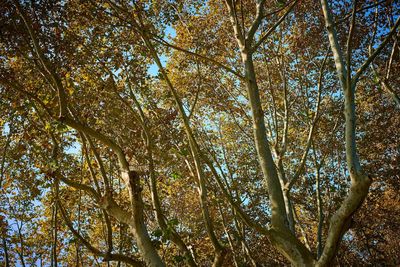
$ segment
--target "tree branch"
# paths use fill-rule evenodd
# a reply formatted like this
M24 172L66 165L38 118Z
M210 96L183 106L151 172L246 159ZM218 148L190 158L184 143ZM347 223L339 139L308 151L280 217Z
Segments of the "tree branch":
M322 88L322 83L324 70L329 53L329 49L326 54L322 64L320 68L318 83L318 95L317 104L314 116L309 132L306 145L306 148L303 154L299 165L295 172L295 173L287 186L288 190L292 190L291 189L300 176L302 172L305 165L308 154L309 151L311 146L313 137L315 130L316 125L319 118L319 114L321 98Z
M207 61L225 70L239 78L240 80L244 80L244 76L238 72L227 66L213 59L208 57L188 50L177 46L170 43L162 39L160 39L154 36L151 36L148 38L164 46L172 48L176 50L187 54L198 58L202 60Z
M81 244L82 244L91 252L95 255L103 257L104 261L121 261L130 264L130 265L140 267L138 266L143 266L143 263L137 260L127 256L120 254L113 254L109 251L105 253L96 248L88 241L77 231L74 229L73 225L61 203L59 199L57 199L57 205L59 208L64 221L69 229L72 233L78 240Z
M263 7L265 3L265 0L261 0L257 3L256 10L257 10L256 17L252 24L246 37L246 41L252 41L255 33L257 30L264 16L263 15Z
M266 33L262 36L250 50L252 51L250 52L254 52L275 30L284 20L289 14L292 10L299 0L294 0L292 4L290 5L288 9L279 19L272 27L268 29Z
M39 59L50 78L49 80L53 80L53 85L58 92L59 102L59 116L61 117L67 114L67 101L65 92L62 86L61 80L55 72L49 61L45 56L41 49L35 33L32 27L32 23L28 17L24 13L18 1L14 0L16 7L17 11L22 19L27 30L33 42L35 51L39 58Z
M321 0L322 9L325 21L325 25L328 33L329 42L333 53L335 65L338 77L340 81L343 89L347 86L346 79L347 75L346 68L343 58L342 52L340 48L335 27L333 22L332 17L331 11L327 0Z
M396 21L394 26L391 29L389 33L384 40L379 46L368 58L363 64L357 71L355 75L353 76L352 80L352 84L355 85L360 77L368 67L371 63L380 53L389 41L391 40L400 24L400 17L398 17Z

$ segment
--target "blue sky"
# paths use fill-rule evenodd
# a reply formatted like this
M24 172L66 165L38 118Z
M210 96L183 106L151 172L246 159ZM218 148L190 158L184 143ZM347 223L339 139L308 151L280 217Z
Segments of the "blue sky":
M167 26L164 33L165 33L166 38L166 41L172 41L172 39L176 36L176 32L172 26ZM154 64L151 64L148 70L148 74L152 76L156 76L158 73L159 68L158 67L155 62ZM167 56L163 54L161 56L160 54L160 59L163 66L164 67L165 67L168 60Z

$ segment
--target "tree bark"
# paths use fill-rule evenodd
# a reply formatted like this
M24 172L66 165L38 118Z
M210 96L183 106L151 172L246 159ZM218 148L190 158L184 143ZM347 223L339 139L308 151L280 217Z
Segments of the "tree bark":
M3 236L2 239L3 246L4 252L5 263L5 267L10 267L10 263L9 258L8 250L6 237Z

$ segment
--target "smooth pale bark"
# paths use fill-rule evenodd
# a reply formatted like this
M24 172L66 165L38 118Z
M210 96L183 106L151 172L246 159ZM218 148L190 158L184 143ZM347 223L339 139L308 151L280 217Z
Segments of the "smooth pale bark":
M110 139L86 126L75 121L65 116L61 121L73 128L84 133L92 136L111 148L117 155L120 164L121 176L127 186L130 197L132 213L132 218L126 218L125 214L121 214L118 210L117 216L122 219L123 218L128 225L130 225L132 233L136 239L138 247L146 263L152 266L164 266L161 259L158 254L151 241L144 223L143 212L143 202L141 193L142 189L140 183L140 179L136 172L130 170L129 165L122 150L115 142Z
M128 218L118 210L119 214L123 216L127 221L135 238L140 252L145 262L150 266L165 266L161 259L151 240L144 222L143 205L142 195L141 193L142 189L140 184L140 180L138 174L134 171L129 170L125 170L122 174L123 180L128 181L128 190L130 198L131 207L132 211L132 216Z
M279 71L282 81L284 89L284 95L283 99L284 109L283 135L282 137L281 148L279 152L277 150L277 160L278 158L277 167L278 175L281 185L283 191L283 195L289 228L291 232L295 235L295 221L293 213L293 206L290 197L290 191L285 187L288 183L288 179L287 179L283 164L283 159L287 150L288 135L289 123L289 115L287 93L287 81L286 79L283 59L282 64Z
M307 249L291 232L288 226L288 222L284 198L282 189L274 161L273 160L267 137L263 111L252 57L252 49L251 45L253 36L248 36L250 39L245 38L242 33L245 30L240 28L240 23L237 21L235 4L230 0L225 0L227 5L236 40L241 52L241 58L245 73L245 84L251 109L253 126L253 131L259 163L265 179L269 196L271 209L271 229L267 232L271 242L292 264L299 266L310 266L314 261L313 255ZM285 14L278 23L273 26L274 29L283 19L293 7L296 2L296 0L289 10ZM260 21L256 20L254 22L256 30L261 22ZM261 12L263 6L258 6ZM269 34L267 34L262 40L266 39ZM255 48L259 45L258 43Z
M286 178L286 174L283 165L283 160L282 155L278 155L277 169L278 175L282 190L283 194L284 201L286 213L287 214L288 226L290 230L294 235L295 233L295 221L293 213L293 209L294 209L290 196L290 191L286 186L288 183L288 179Z
M252 114L254 136L259 162L266 181L271 204L272 215L271 216L271 228L269 232L271 242L291 263L300 266L308 266L314 262L313 256L305 247L291 232L288 223L284 198L282 189L269 146L267 138L263 112L253 63L252 58L245 49L242 49L242 61L245 68L246 86L249 98Z
M143 210L138 205L138 200L133 201L131 198L131 202L136 204L136 209L133 209L132 213L127 212L120 208L112 198L111 192L108 192L103 196L90 186L74 182L62 176L60 171L56 170L54 173L56 181L56 190L58 187L58 180L62 181L68 185L80 190L83 190L91 195L99 205L103 208L103 212L106 211L118 220L129 225L134 235L137 239L141 238L141 240L146 239L142 232L145 231L144 235L147 234L147 229L143 229L136 230L140 224L140 219L143 220L143 216L136 216L136 222L134 216L140 214L139 212ZM113 260L118 261L123 261L129 263L134 266L139 266L142 264L137 261L126 256L112 253L112 232L110 222L108 217L105 213L108 235L108 252L102 252L95 248L80 235L79 231L75 230L66 213L62 208L61 204L58 200L57 205L60 209L64 220L71 231L80 241L84 245L94 254L102 257L107 261ZM147 243L143 242L138 244L139 250L146 250L148 254L144 255L146 263L153 267L158 265L151 265L158 262L156 257L154 260L154 254L150 254L149 243L153 248L151 241ZM57 159L56 156L58 145L57 141L52 133L50 134L54 144L54 159ZM132 180L132 176L136 176L136 172L130 171L127 179ZM132 183L128 183L131 185L128 191L132 197L131 192L136 189L133 189ZM120 166L126 166L128 162L121 162ZM92 173L94 181L98 181L93 173ZM84 149L87 155L86 147L84 145ZM90 167L90 162L88 159L88 163ZM143 234L140 236L136 236L139 234ZM81 135L83 138L84 134ZM149 239L148 234L147 237Z
M335 213L330 220L330 225L328 235L324 249L318 262L315 266L328 266L330 265L337 250L339 244L342 237L349 228L353 214L355 213L362 204L363 201L368 193L368 191L371 181L366 175L363 179L359 177L359 181L352 183L349 194L343 202L340 207Z
M271 218L271 228L269 232L271 242L291 263L300 266L308 266L314 262L313 256L305 247L291 232L288 223L286 212L286 208L282 189L276 169L269 146L267 138L263 112L253 63L251 55L247 53L246 49L242 49L242 61L245 67L246 87L248 92L252 115L254 136L258 157L262 171L266 180L271 206L272 213Z
M305 247L310 251L311 251L311 249L309 243L309 242L306 231L305 230L302 223L301 222L298 217L296 210L293 207L293 212L294 218L296 223L300 229L301 236L302 236Z
M360 76L383 48L394 33L399 24L399 19L386 38L370 57L367 59L352 77L350 72L351 64L351 39L355 23L356 7L353 7L352 19L347 42L346 67L345 65L335 29L332 20L331 12L327 0L321 0L321 3L331 49L334 55L336 70L344 92L345 100L345 121L346 161L351 180L351 184L349 193L339 208L330 220L330 225L325 247L316 266L328 266L332 261L342 237L349 227L353 215L362 204L368 193L370 185L372 181L363 171L358 158L356 146L356 132L355 95L355 91L357 82Z
M285 204L279 179L269 146L267 138L263 111L261 106L261 102L252 59L251 55L243 47L242 56L242 60L245 70L246 84L252 115L254 138L258 157L263 174L266 181L271 204L271 212L272 210L271 221L272 227L276 227L279 228L288 225L286 214Z

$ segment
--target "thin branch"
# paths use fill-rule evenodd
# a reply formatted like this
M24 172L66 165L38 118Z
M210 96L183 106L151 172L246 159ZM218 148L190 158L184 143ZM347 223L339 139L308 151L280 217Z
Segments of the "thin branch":
M349 30L347 42L346 62L347 68L347 75L346 79L348 91L351 87L351 58L352 50L351 43L354 31L355 22L356 14L357 0L354 0L353 7L352 17Z
M352 84L355 85L360 77L372 62L380 53L386 45L392 38L395 35L396 31L400 24L400 17L398 17L398 18L395 23L395 24L391 29L389 33L384 40L379 46L368 58L358 70L352 79Z
M379 6L379 5L387 2L387 0L382 0L382 1L363 7L362 7L356 10L356 13L360 13L362 11ZM334 26L336 26L345 21L352 16L353 12L346 14L345 16L340 19L336 21L335 20Z
M227 7L229 12L229 16L232 24L236 40L237 40L239 45L241 49L245 47L245 38L243 34L242 30L237 19L236 12L235 0L225 0L225 3Z
M101 189L95 173L91 162L86 144L85 137L83 134L84 133L79 132L81 139L83 149L82 153L84 153L84 156L86 161L88 165L89 171L93 180L93 182L99 195L101 194Z
M160 39L154 36L149 36L149 40L150 39L162 45L167 47L172 48L181 52L183 52L187 54L209 62L217 66L218 66L232 74L233 74L241 80L244 80L244 76L238 72L227 66L213 59L208 57L188 50L177 46L166 41L162 39Z
M400 107L400 99L398 95L389 84L388 80L390 76L390 71L392 66L393 58L395 53L395 49L397 44L397 39L395 39L387 66L386 74L384 78L381 78L378 72L375 68L373 63L370 64L370 69L371 67L372 72L376 79L376 84L380 84L383 89L384 90L388 93L395 103ZM377 28L378 9L376 8L375 14L375 18L374 31L371 41L368 48L369 54L371 57L373 49L372 46L376 36Z
M253 39L254 35L258 28L261 23L263 17L263 9L265 2L265 0L262 0L257 3L256 10L257 10L256 17L252 24L246 37L246 41L250 41Z
M311 145L317 122L319 118L320 103L321 101L322 86L323 76L324 70L329 53L329 49L326 54L322 64L320 68L318 83L318 95L317 104L314 116L309 132L307 140L306 148L303 154L299 165L295 172L294 176L293 177L287 186L288 190L290 190L293 186L300 176L302 172L305 165L309 150L310 150Z
M103 252L96 248L88 241L77 231L74 229L73 225L61 203L59 199L57 199L57 205L59 208L64 221L69 229L72 233L78 240L81 244L82 244L92 253L97 256L103 257L104 261L119 261L127 263L137 267L142 266L143 266L143 263L137 260L127 256L120 254L114 254L109 251L107 252Z
M106 190L106 192L110 192L111 190L106 172L104 166L103 162L95 146L95 145L89 136L85 136L94 155L97 163L98 163L101 175L103 179L103 182L105 186Z
M96 138L100 141L105 145L109 147L116 153L120 163L121 169L125 172L129 172L129 165L126 159L122 149L111 139L87 126L76 121L68 117L68 112L67 101L65 91L60 78L54 71L54 67L50 65L50 63L44 55L40 47L35 34L33 30L31 25L31 21L25 16L18 2L19 1L14 1L17 7L18 12L23 20L33 42L35 50L39 57L44 67L47 71L51 77L58 92L59 104L60 108L59 121L66 124L71 127L79 131L81 131L92 136ZM122 175L126 178L127 175Z
M67 101L65 92L62 87L61 80L55 72L49 61L45 56L43 52L40 47L39 43L36 37L36 34L32 28L32 23L28 17L24 13L18 1L14 0L16 7L17 11L22 19L27 30L32 40L36 54L37 54L41 63L53 82L53 86L54 86L58 93L59 101L59 107L60 111L59 116L61 117L67 114Z
M287 17L299 0L294 0L292 4L290 5L288 9L279 19L272 27L268 29L266 33L262 36L250 50L253 52L272 34L275 30L284 20Z

